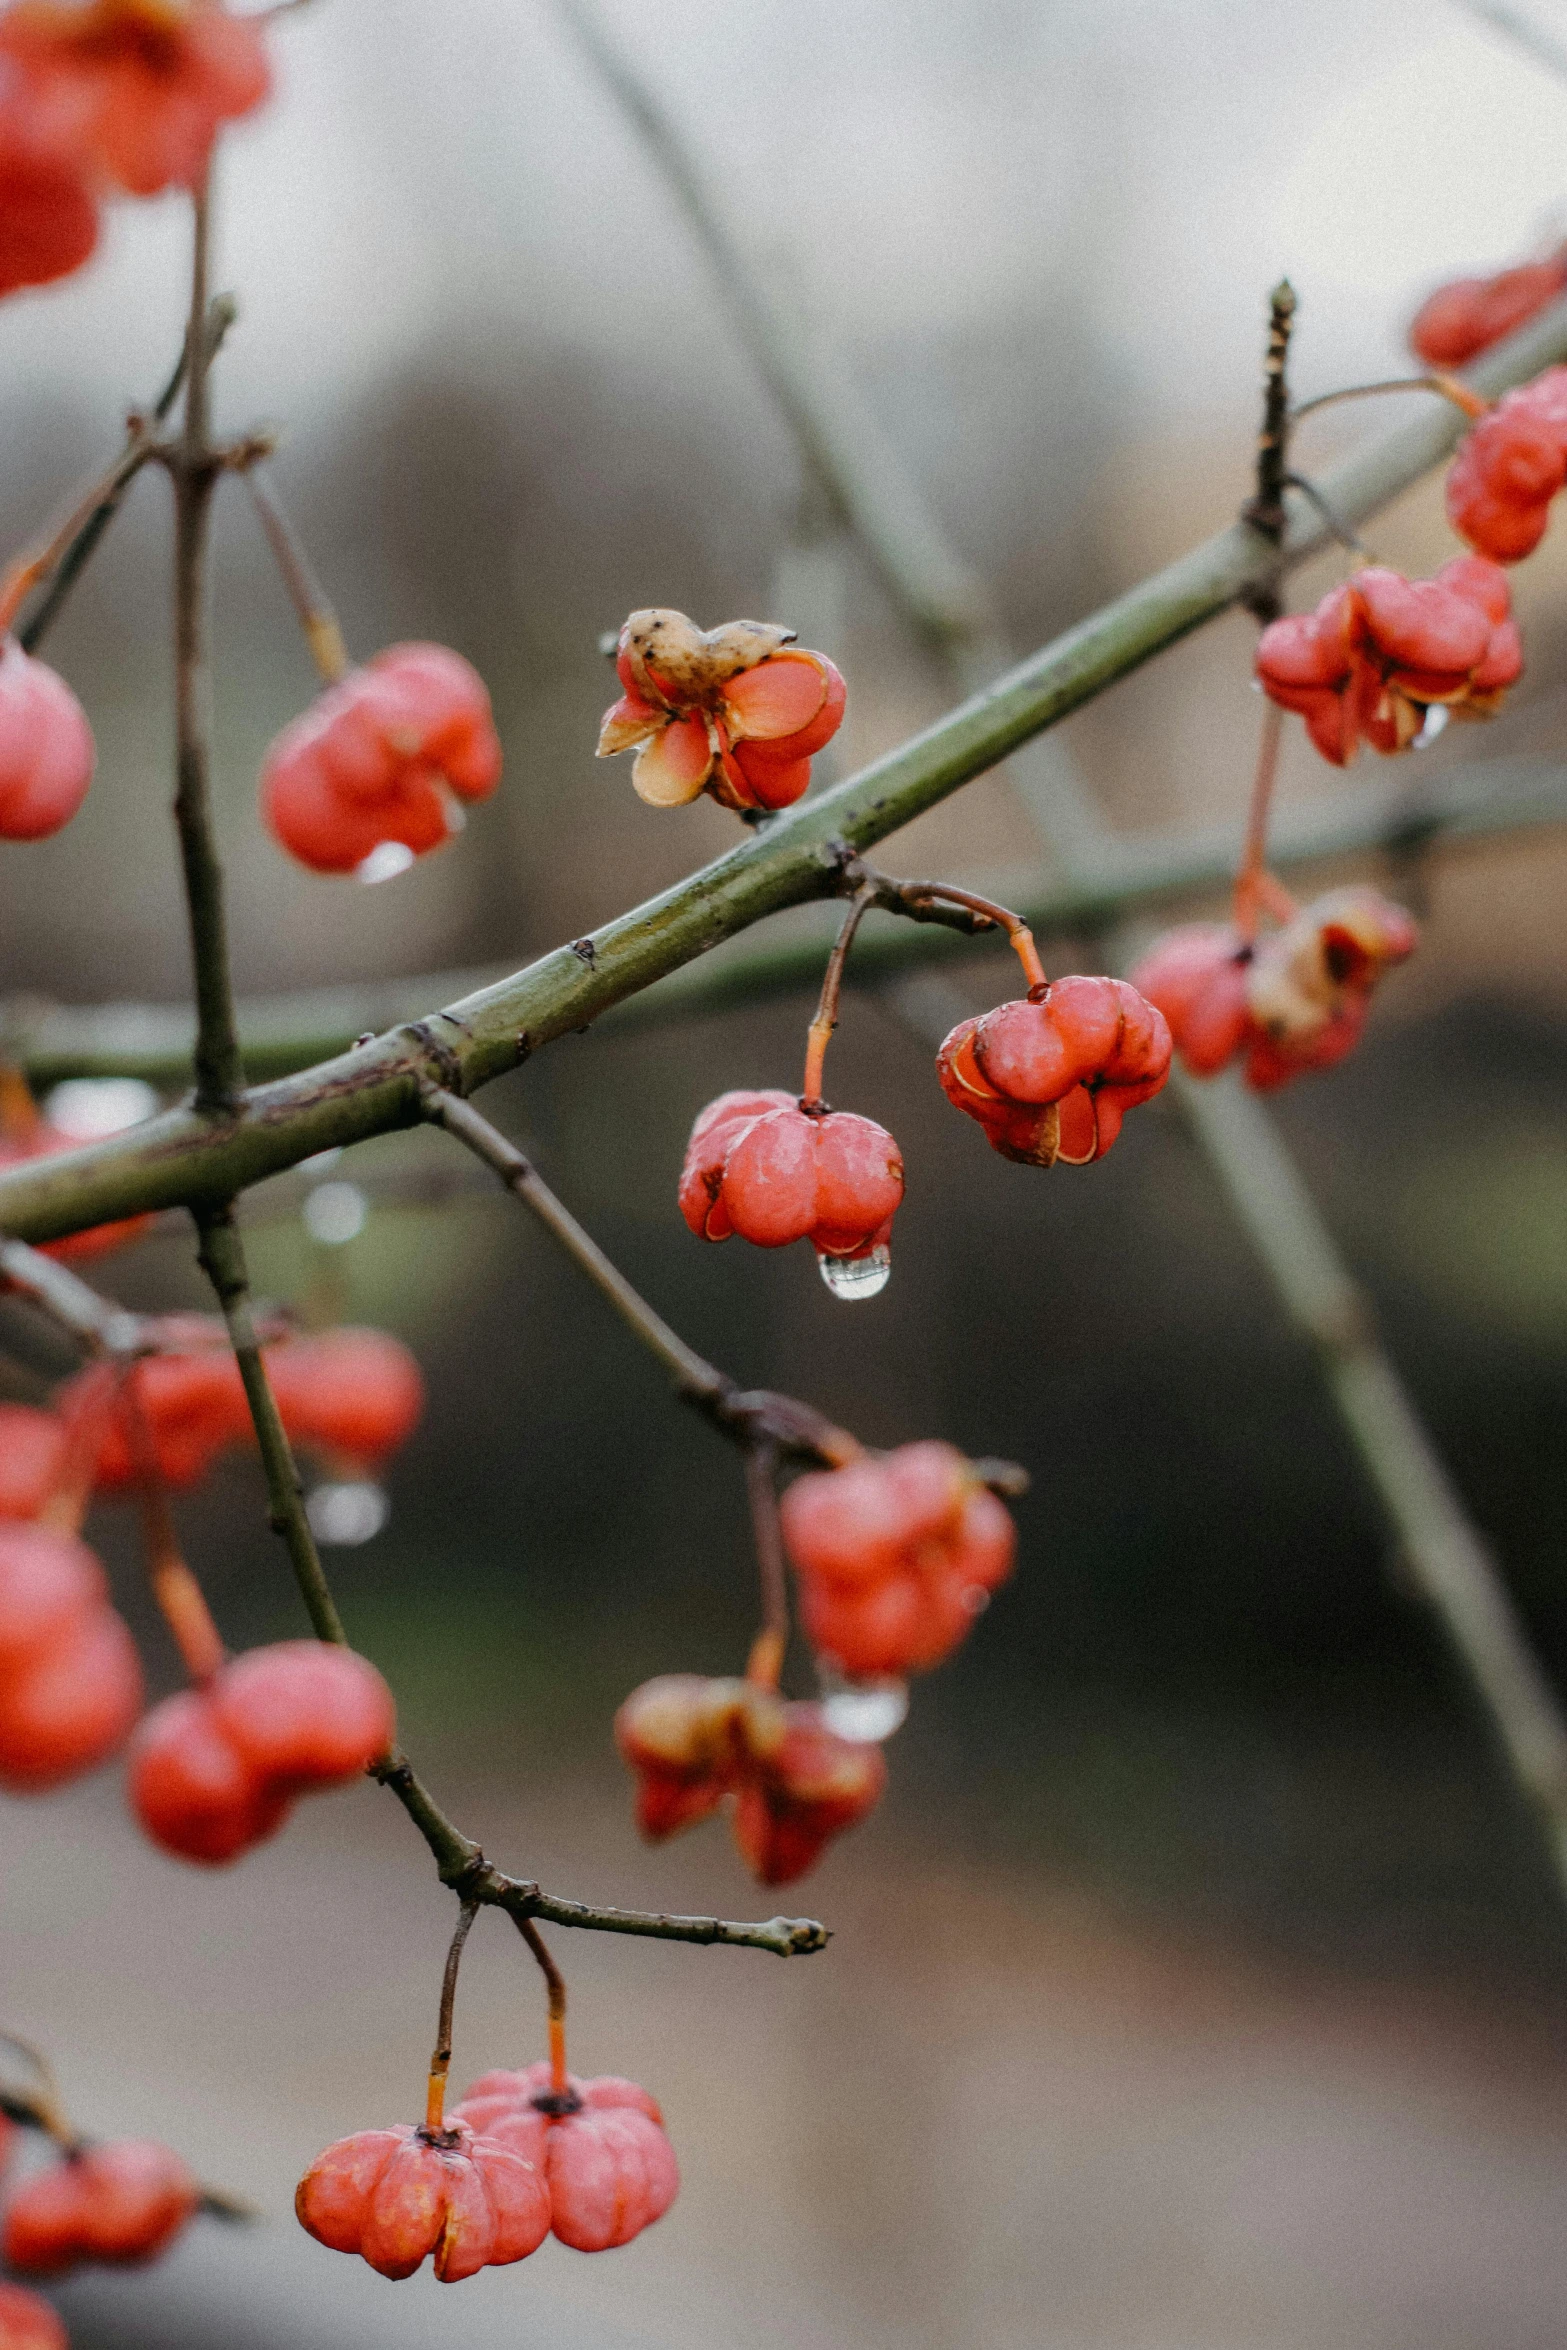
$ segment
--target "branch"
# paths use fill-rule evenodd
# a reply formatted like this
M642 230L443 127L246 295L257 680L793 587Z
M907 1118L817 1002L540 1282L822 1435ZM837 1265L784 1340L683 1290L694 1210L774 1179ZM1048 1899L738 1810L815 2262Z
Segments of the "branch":
M1463 1662L1518 1780L1543 1817L1557 1874L1567 1887L1567 1718L1529 1643L1498 1568L1475 1529L1379 1335L1371 1305L1348 1271L1318 1210L1264 1108L1233 1077L1198 1083L1177 1067L1171 1080L1291 1318L1318 1350L1326 1382L1386 1515L1398 1534L1409 1573Z
M61 555L48 589L18 632L19 643L30 654L37 652L122 503L133 477L155 452L145 433L145 419L138 414L131 417L126 450L106 484L100 498ZM207 365L211 363L238 311L232 296L224 294L213 301L207 315ZM186 380L188 340L175 367L151 410L152 423L165 420Z
M1495 0L1461 0L1467 12L1501 33L1533 61L1558 78L1567 80L1567 47L1522 12Z
M784 906L835 894L843 852L867 849L1169 646L1320 549L1328 535L1303 501L1293 500L1282 551L1242 521L1139 585L836 789L803 800L681 884L502 982L301 1075L252 1092L225 1118L180 1108L80 1151L0 1171L0 1227L34 1241L154 1207L216 1203L314 1153L418 1122L428 1086L464 1093L512 1069L547 1042L581 1029L617 1003ZM1444 404L1345 460L1327 479L1336 511L1358 518L1380 507L1450 452L1461 422ZM1567 301L1491 352L1474 372L1480 388L1492 395L1567 355Z
M671 1375L681 1396L702 1411L716 1427L746 1446L764 1442L799 1458L833 1467L857 1456L863 1447L807 1404L770 1391L744 1391L682 1340L642 1298L542 1180L523 1153L466 1102L435 1087L425 1095L424 1117L453 1135L486 1164L557 1240Z
M1503 759L1448 769L1432 778L1365 784L1276 817L1271 852L1274 868L1300 868L1363 853L1462 845L1567 824L1567 769ZM1226 823L1171 833L1105 834L1069 879L1042 888L1037 875L996 875L995 893L1016 902L1039 935L1093 932L1121 913L1178 905L1230 881L1243 845L1240 831ZM500 986L511 974L507 965L355 982L240 1001L238 1012L246 1066L259 1077L286 1075L343 1052L365 1033L418 1017L430 1005ZM130 1076L173 1089L188 1073L194 1025L184 1006L128 1003L98 1007L58 1006L29 999L4 1008L0 1023L12 1054L38 1090L68 1077ZM614 1034L631 1025L662 1022L815 983L831 932L802 923L789 936L762 936L669 974L657 987L619 1002L607 1016ZM856 972L884 978L940 955L949 942L887 930L863 937L856 948Z
M392 1750L372 1774L395 1794L436 1860L439 1877L464 1903L503 1908L519 1922L537 1917L560 1925L706 1944L719 1943L792 1955L820 1951L830 1936L816 1921L779 1919L753 1924L597 1907L548 1894L535 1883L510 1877L488 1863L480 1847L452 1824L401 1750ZM201 1261L223 1303L260 1447L274 1530L283 1537L308 1614L319 1639L344 1647L348 1640L303 1507L299 1477L257 1345L242 1247L229 1210L209 1212L201 1219ZM728 1391L727 1407L738 1425L755 1424L757 1406L789 1405L789 1399L735 1395L731 1386L682 1346L681 1351ZM788 1408L832 1435L827 1424L805 1406ZM813 1452L798 1421L791 1437L796 1450ZM716 1396L703 1399L716 1419L726 1405ZM564 1209L552 1203L559 1217L572 1224Z
M850 376L795 308L778 297L775 271L764 277L731 231L722 204L677 125L608 36L590 0L556 0L557 8L637 134L714 270L735 327L786 418L807 463L855 531L897 599L910 607L919 626L937 642L950 645L983 638L995 625L987 589L945 539Z
M211 816L209 781L209 683L207 673L207 555L211 504L220 466L210 441L209 374L213 347L207 332L210 211L205 186L195 194L183 433L167 456L175 498L175 698L177 765L175 808L192 945L197 1013L195 1110L199 1115L232 1111L244 1091L244 1070L238 1044L228 952L223 876Z
M25 1297L88 1351L129 1358L156 1349L152 1322L106 1300L63 1265L17 1241L0 1240L0 1291L11 1290Z

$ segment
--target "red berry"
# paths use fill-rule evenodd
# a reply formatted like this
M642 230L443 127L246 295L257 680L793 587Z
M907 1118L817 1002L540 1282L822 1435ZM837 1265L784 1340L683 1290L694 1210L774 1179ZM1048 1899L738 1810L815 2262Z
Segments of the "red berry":
M1268 1091L1305 1072L1331 1066L1352 1049L1363 1029L1373 991L1384 972L1407 958L1418 940L1413 918L1369 888L1344 888L1314 901L1254 949L1245 946L1237 932L1209 924L1185 926L1158 939L1132 975L1137 985L1165 1011L1178 1049L1194 1075L1209 1076L1243 1053L1247 1084Z
M1137 989L1162 1011L1187 1068L1195 1075L1208 1076L1227 1066L1240 1048L1248 1027L1246 987L1251 955L1234 929L1226 925L1199 923L1176 928L1157 940L1130 976Z
M46 116L69 115L82 158L131 194L147 196L173 184L194 189L205 175L215 134L223 123L248 113L267 96L270 77L259 20L229 14L218 0L194 0L172 7L169 0L87 0L85 5L62 5L60 0L20 0L0 17L0 47L22 68L31 104Z
M16 2285L0 2282L0 2350L69 2350L68 2337L62 2321L50 2305L37 2296Z
M641 1686L620 1707L613 1722L617 1747L638 1778L636 1820L642 1835L657 1842L710 1814L733 1785L745 1758L745 1716L756 1693L743 1681L682 1674L658 1677Z
M283 846L314 871L353 872L382 845L398 844L419 856L441 845L463 822L457 802L487 798L500 780L502 755L486 690L476 671L457 654L435 644L413 643L392 646L324 691L310 708L281 732L267 754L262 773L262 803L267 822Z
M551 2068L546 2062L519 2072L491 2072L472 2084L454 2113L454 2120L468 2123L486 2141L509 2149L547 2183L550 2226L559 2241L589 2253L624 2245L664 2214L676 2197L679 2169L656 2102L636 2084L611 2075L582 2081L568 2075L566 2096L578 2101L574 2110L557 2114L535 2100L553 2101Z
M42 1792L99 1765L126 1740L142 1708L143 1686L138 1654L125 1625L109 1604L103 1571L92 1552L74 1538L33 1525L0 1524L0 1784L13 1792Z
M903 1192L903 1163L896 1142L883 1127L852 1113L807 1113L787 1094L772 1091L721 1095L699 1115L688 1146L679 1195L684 1220L699 1237L720 1241L734 1234L765 1248L808 1239L824 1258L853 1258L885 1244Z
M1363 739L1384 754L1409 749L1433 704L1466 716L1492 716L1523 666L1505 575L1494 564L1471 556L1446 565L1431 580L1410 580L1383 566L1368 566L1322 600L1313 614L1285 616L1263 631L1256 653L1257 674L1271 700L1302 715L1316 748L1335 764L1348 765Z
M22 288L50 283L77 270L91 257L98 239L99 222L96 198L80 157L74 110L45 107L30 79L9 61L0 57L0 297Z
M1450 469L1446 490L1447 515L1455 530L1483 555L1508 564L1530 554L1546 532L1550 502L1567 480L1567 368L1557 367L1505 396L1466 436Z
M996 1151L1014 1160L1039 1165L1090 1163L1110 1150L1128 1110L1160 1091L1167 1078L1171 1047L1163 1016L1124 981L1074 976L1052 982L1041 996L1007 1002L979 1018L964 1021L948 1035L937 1058L938 1075L948 1098L981 1124Z
M228 1350L212 1347L185 1354L154 1355L139 1361L134 1376L159 1478L171 1487L184 1488L198 1484L225 1445L240 1441L250 1430L248 1407L236 1360ZM96 1489L110 1493L134 1490L141 1482L140 1462L123 1402L118 1402L104 1429L95 1476ZM83 1374L61 1391L61 1407L68 1415L90 1374Z
M1411 323L1408 340L1414 353L1430 367L1447 369L1462 366L1525 324L1567 289L1567 256L1558 255L1547 261L1519 265L1487 277L1466 277L1442 286L1426 300Z
M296 2215L306 2231L330 2249L360 2255L376 2271L394 2280L409 2277L433 2254L434 2275L442 2282L460 2281L488 2265L509 2265L533 2253L549 2229L551 2201L540 2172L509 2149L479 2135L457 2116L439 2132L406 2125L358 2133L327 2148L306 2171L295 2194Z
M931 1440L797 1479L781 1502L785 1545L801 1582L802 1621L814 1645L852 1676L898 1675L931 1669L960 1643L986 1598L1012 1571L1016 1533L1009 1513L956 1448Z
M200 2205L201 2192L189 2169L174 2152L152 2141L126 2140L97 2146L65 2159L22 2184L4 2216L3 2251L7 2263L27 2275L54 2275L85 2262L127 2265L153 2260L168 2247Z
M0 1519L34 1519L52 1493L64 1461L68 1440L66 1424L57 1414L18 1404L0 1404Z
M368 1469L378 1465L405 1442L423 1414L424 1383L413 1355L393 1337L375 1330L343 1327L295 1338L268 1350L266 1361L273 1390L286 1430L295 1441Z
M779 809L799 798L809 785L811 756L829 741L841 722L846 698L844 679L827 656L792 645L787 629L742 620L705 633L674 610L654 608L633 613L622 628L616 666L626 693L604 716L598 747L600 757L637 749L632 782L639 795L652 806L681 806L706 792L736 810Z
M90 727L77 699L56 672L26 654L13 637L0 639L0 838L22 842L44 838L61 830L81 805L92 778L96 754Z
M776 1886L794 1881L813 1866L826 1842L866 1816L879 1801L886 1785L886 1764L879 1746L847 1740L827 1726L819 1706L805 1701L786 1705L781 1737L740 1785L733 1821L734 1838L743 1858L763 1885Z
M295 1641L249 1651L223 1666L208 1685L165 1699L143 1721L131 1750L128 1779L131 1804L150 1839L178 1857L214 1865L228 1862L277 1832L299 1796L335 1787L358 1777L387 1751L396 1730L392 1694L374 1667L353 1652L314 1641Z

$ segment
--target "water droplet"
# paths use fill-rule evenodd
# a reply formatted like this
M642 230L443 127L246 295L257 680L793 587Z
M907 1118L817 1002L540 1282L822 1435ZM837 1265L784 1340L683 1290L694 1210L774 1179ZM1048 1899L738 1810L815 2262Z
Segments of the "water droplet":
M821 1712L828 1727L840 1736L855 1743L880 1743L891 1737L903 1724L909 1709L909 1691L905 1681L887 1676L856 1682L839 1681L834 1677L831 1685L824 1687Z
M1437 704L1427 706L1421 728L1413 739L1411 747L1417 750L1428 747L1437 740L1449 723L1450 713L1447 707Z
M344 1481L319 1484L306 1498L306 1515L312 1531L321 1544L331 1547L353 1547L368 1541L382 1530L390 1514L388 1497L380 1486L371 1481Z
M976 1618L987 1610L991 1602L992 1593L981 1585L973 1585L965 1588L961 1595L962 1604L967 1612Z
M873 1298L884 1289L890 1277L890 1247L882 1243L864 1255L850 1258L829 1255L819 1251L817 1259L821 1277L834 1297L847 1302L856 1302Z
M326 1246L341 1246L355 1239L365 1226L369 1204L365 1194L356 1184L345 1181L330 1181L314 1186L307 1195L302 1208L303 1220L312 1239Z
M395 841L385 841L378 844L355 869L355 878L363 884L374 885L397 878L415 863L415 852L403 843Z
M124 1130L153 1115L160 1107L158 1095L151 1086L135 1078L79 1079L64 1080L51 1089L45 1101L45 1115L50 1125L77 1140L90 1141Z

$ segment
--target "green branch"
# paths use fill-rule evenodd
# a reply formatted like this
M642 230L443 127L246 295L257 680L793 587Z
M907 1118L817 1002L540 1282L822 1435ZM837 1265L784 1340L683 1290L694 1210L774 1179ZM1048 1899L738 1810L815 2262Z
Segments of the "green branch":
M316 1152L417 1123L425 1087L468 1093L772 913L834 892L841 849L867 850L1146 661L1322 548L1327 532L1303 501L1292 499L1283 549L1239 522L1117 599L858 775L760 826L731 851L671 890L503 981L313 1069L249 1093L230 1115L175 1109L120 1137L0 1172L0 1228L35 1242L151 1207L213 1205ZM1356 521L1379 509L1450 452L1461 424L1444 406L1348 457L1321 485L1337 513ZM1473 371L1481 389L1493 394L1567 356L1567 302L1556 306Z

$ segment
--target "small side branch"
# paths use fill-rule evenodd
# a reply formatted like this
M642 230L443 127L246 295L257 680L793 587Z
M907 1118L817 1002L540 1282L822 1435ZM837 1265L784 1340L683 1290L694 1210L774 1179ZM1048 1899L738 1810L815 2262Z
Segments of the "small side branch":
M745 1445L765 1438L790 1455L834 1466L856 1457L862 1449L857 1440L803 1402L768 1391L744 1391L681 1339L642 1297L547 1186L524 1154L466 1101L433 1085L423 1096L424 1114L479 1157L555 1238L671 1375L682 1397L697 1406L720 1429Z
M165 421L186 378L188 350L182 347L180 359L151 409L150 420L137 413L130 418L126 449L100 485L88 511L73 518L72 533L54 561L48 589L17 633L24 651L34 654L47 636L120 507L134 477L155 453L147 426ZM220 295L210 304L207 315L206 362L209 366L238 311L231 295Z
M487 1862L479 1846L455 1827L402 1752L394 1749L371 1773L397 1797L434 1857L440 1878L465 1905L501 1907L517 1920L535 1918L567 1926L707 1944L720 1943L790 1955L820 1950L830 1937L816 1921L775 1919L757 1925L597 1907L552 1896L536 1884L509 1877ZM242 1244L230 1210L224 1209L200 1217L201 1262L223 1305L261 1451L274 1528L284 1539L317 1637L346 1647L345 1632L305 1513L298 1473L263 1363L255 1327ZM755 1428L766 1420L766 1407L792 1408L802 1419L794 1428L793 1450L828 1458L803 1440L807 1409L781 1397L748 1397L729 1389L725 1401L738 1426Z
M1287 518L1283 497L1286 475L1290 414L1286 365L1297 299L1287 279L1277 284L1270 298L1270 315L1264 373L1264 413L1257 446L1255 494L1242 511L1247 520L1276 546L1282 544Z
M301 1481L264 1364L253 1311L243 1244L230 1207L200 1212L196 1219L200 1242L198 1259L220 1302L247 1397L271 1500L271 1524L285 1543L314 1631L321 1640L347 1646L346 1637L306 1514Z
M0 1240L0 1285L26 1298L87 1350L128 1357L155 1349L151 1322L104 1299L66 1266L17 1240Z
M220 467L210 439L208 300L209 206L205 187L196 193L183 433L169 457L175 504L175 692L177 775L175 805L192 950L197 1011L195 1108L204 1113L232 1117L245 1090L228 951L224 884L210 808L206 566L211 502Z

